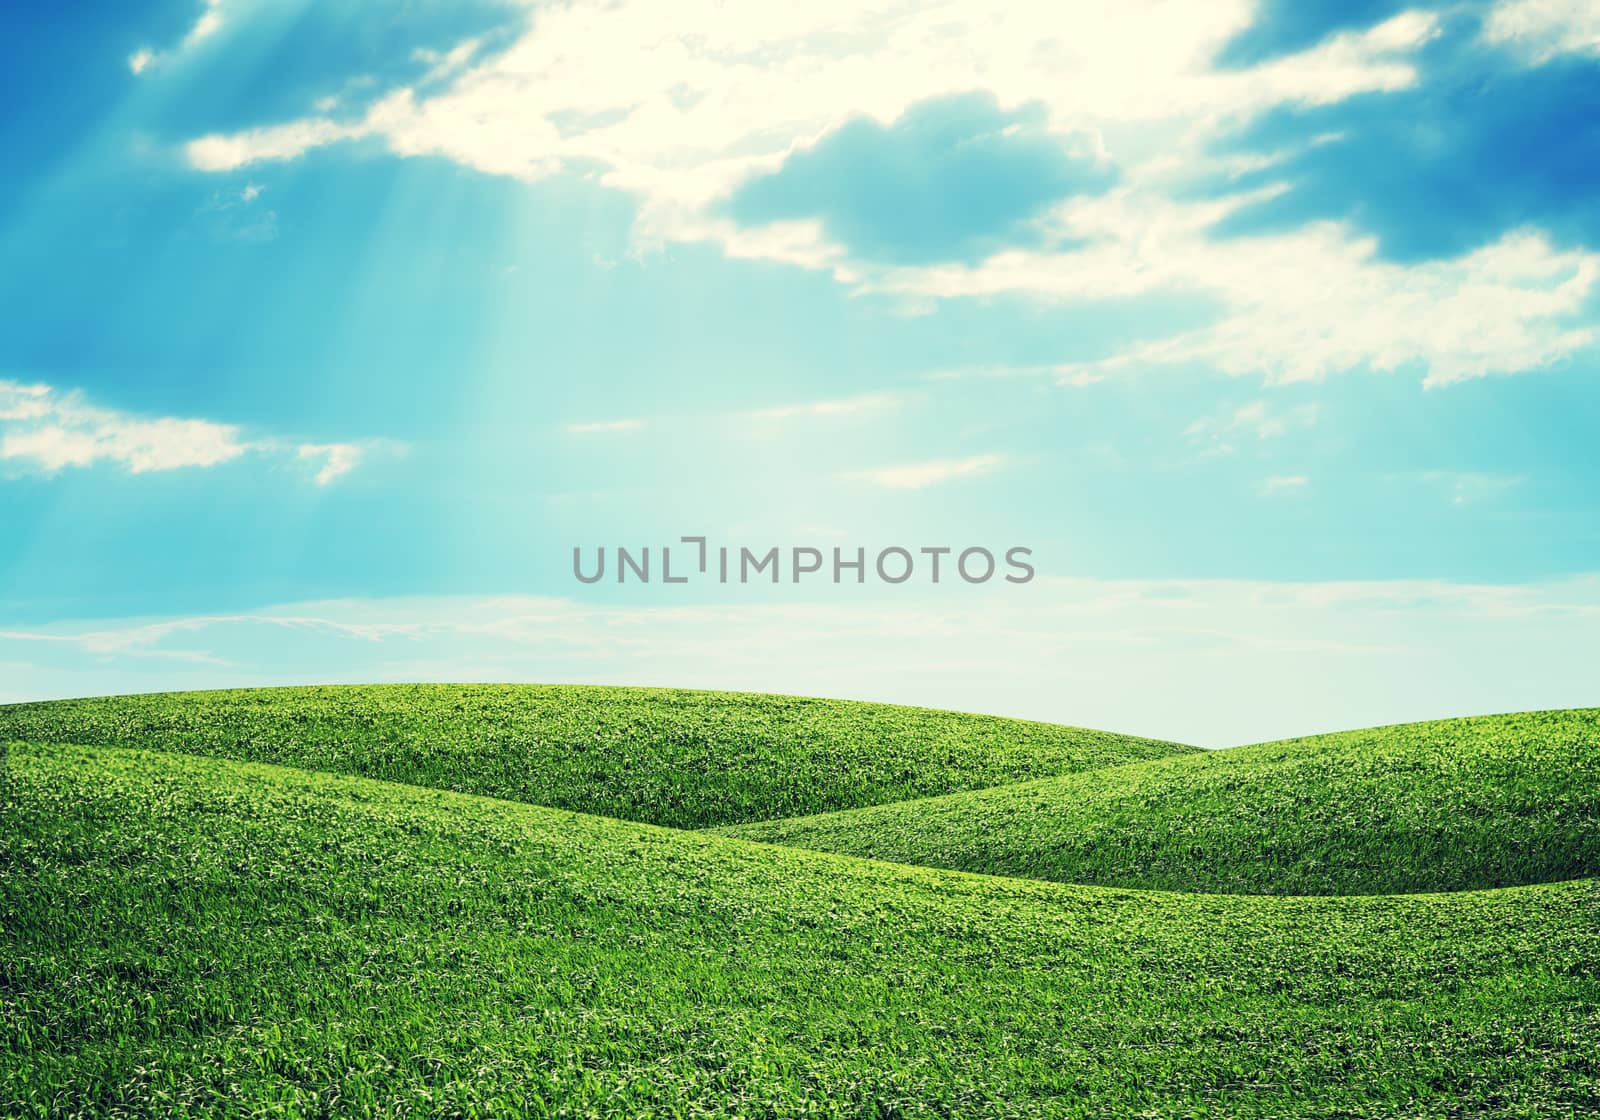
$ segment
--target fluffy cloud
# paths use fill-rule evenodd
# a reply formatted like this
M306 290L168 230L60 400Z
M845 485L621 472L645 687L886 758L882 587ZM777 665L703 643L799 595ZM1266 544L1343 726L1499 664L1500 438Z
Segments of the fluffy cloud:
M1105 0L1065 9L992 0L953 0L940 4L822 2L782 13L768 6L735 13L714 0L696 0L669 8L634 0L622 3L581 2L535 12L522 39L430 97L402 88L379 100L358 123L343 125L319 118L192 142L188 153L197 166L217 171L280 158L353 136L382 136L397 155L440 154L485 172L537 178L567 167L602 166L608 183L640 193L647 207L644 226L662 236L709 233L703 209L755 172L775 170L790 152L859 117L887 125L921 102L986 90L1002 110L1038 105L1051 129L1065 136L1121 121L1159 122L1240 113L1283 102L1330 102L1360 91L1400 88L1415 77L1402 52L1427 36L1429 20L1409 17L1372 32L1340 36L1292 60L1240 72L1216 72L1208 62L1219 46L1248 24L1251 4L1242 0L1200 6L1165 0L1129 4Z
M1527 52L1535 62L1541 62L1561 53L1600 54L1600 8L1588 0L1511 0L1493 7L1483 25L1483 38L1489 43L1506 44Z
M0 381L0 460L50 473L107 462L136 473L193 467L210 467L236 459L250 449L236 426L205 421L167 418L147 419L88 405L76 394L61 394L46 385Z
M774 260L827 272L856 291L898 294L910 304L1002 293L1055 302L1147 293L1206 293L1221 309L1214 327L1124 356L1124 361L1215 364L1228 371L1287 381L1347 370L1418 368L1432 383L1543 366L1592 343L1591 332L1570 322L1594 293L1596 256L1553 243L1537 225L1504 226L1472 252L1410 267L1384 257L1381 243L1343 214L1307 215L1308 224L1219 240L1216 226L1291 190L1294 169L1279 150L1215 151L1216 141L1255 119L1353 102L1377 105L1420 84L1424 54L1447 33L1446 16L1368 4L1358 20L1270 4L1262 19L1290 19L1254 57L1216 64L1261 13L1249 0L1200 5L1171 0L1045 5L966 0L927 4L835 0L784 10L694 0L678 5L580 0L531 12L524 35L496 54L455 54L437 83L391 89L353 119L313 117L191 140L186 151L194 167L222 172L356 138L380 139L395 156L441 156L485 173L534 179L570 170L637 197L636 239L644 247L675 241L713 240L731 257ZM933 218L960 204L916 186L919 174L955 170L984 182L998 160L1054 168L1051 191L1017 195L978 228L953 230ZM897 160L887 173L910 203L898 209L833 157L860 149ZM935 107L985 106L984 120L965 116L993 157L973 163L962 136L929 122ZM1226 180L1251 175L1251 188L1209 199L1196 193L1196 179ZM1102 375L1116 364L1064 374L1079 381Z

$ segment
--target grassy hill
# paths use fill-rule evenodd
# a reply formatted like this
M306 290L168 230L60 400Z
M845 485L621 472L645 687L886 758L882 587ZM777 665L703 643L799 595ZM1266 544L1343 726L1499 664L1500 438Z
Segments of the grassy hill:
M0 1116L569 1116L1558 1116L1590 1111L1600 1091L1600 926L1592 883L1405 898L1258 898L1126 892L888 865L381 782L229 761L109 748L12 744L0 803Z
M855 807L982 787L1195 750L1179 745L1056 725L887 705L734 693L572 686L422 685L277 689L148 695L0 707L0 738L148 748L302 767L410 783L677 827L699 827Z
M727 829L746 838L900 862L1066 882L1209 892L1335 894L1458 890L1543 882L1600 874L1600 710L1573 710L1451 720L1372 729L1196 754L950 796Z

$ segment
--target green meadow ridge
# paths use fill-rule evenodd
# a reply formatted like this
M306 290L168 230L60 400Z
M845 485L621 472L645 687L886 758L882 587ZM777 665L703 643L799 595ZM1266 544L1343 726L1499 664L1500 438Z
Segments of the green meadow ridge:
M689 829L903 800L1198 750L1177 744L1045 723L896 706L741 693L564 685L389 685L174 693L0 707L0 737L172 750L375 778Z
M1319 736L1180 756L934 798L727 828L728 835L898 862L1066 882L1168 890L1274 894L1345 894L1450 891L1557 881L1600 874L1600 709L1448 720Z
M0 707L0 738L149 748L309 768L484 795L674 827L693 828L804 814L979 788L1183 752L1197 748L1071 727L898 706L740 693L579 686L407 685L270 689L150 695Z
M1594 845L1600 712L1551 712L1402 726L1210 753L1080 730L875 705L655 690L438 686L192 694L0 707L0 1117L1019 1117L1567 1117L1600 1115L1600 911ZM809 815L774 821L762 795ZM556 794L603 811L526 803Z

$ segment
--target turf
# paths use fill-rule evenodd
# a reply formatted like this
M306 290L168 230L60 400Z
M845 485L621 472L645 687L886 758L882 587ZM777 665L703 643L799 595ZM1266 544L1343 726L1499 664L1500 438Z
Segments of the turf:
M0 738L142 747L296 766L485 795L669 826L690 828L819 812L978 788L1197 749L1079 728L908 707L736 693L573 686L421 685L276 689L151 695L0 707Z
M1600 874L1600 710L1574 710L1473 718L1395 726L1189 755L970 793L732 828L728 832L748 838L914 864L1077 883L1210 892L1288 894L1347 894L1462 890L1563 880Z
M1034 1116L1559 1116L1593 1112L1600 1091L1600 924L1592 882L1401 898L1261 898L1130 892L896 866L349 777L163 753L53 744L10 747L0 810L0 1115L13 1116Z

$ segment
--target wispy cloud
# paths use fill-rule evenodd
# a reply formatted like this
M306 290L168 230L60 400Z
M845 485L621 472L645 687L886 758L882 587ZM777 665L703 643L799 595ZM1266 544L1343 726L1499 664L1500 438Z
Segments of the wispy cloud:
M905 398L902 394L890 392L877 392L849 397L797 403L754 410L747 414L750 418L758 420L781 420L803 417L828 417L849 416L892 409L904 403Z
M216 34L223 27L222 0L204 0L203 10L180 42L169 51L157 51L146 46L138 49L128 59L129 70L135 75L144 74L152 67L164 62Z
M1443 488L1451 504L1466 505L1499 497L1524 481L1523 477L1470 471L1427 471L1421 475L1425 481Z
M1291 428L1312 426L1316 421L1319 410L1315 404L1302 405L1288 411L1275 411L1264 401L1254 401L1237 409L1228 424L1230 430L1245 430L1264 440L1284 436Z
M217 192L199 209L199 216L205 229L215 240L254 243L263 243L275 240L278 235L278 213L269 207L255 205L268 188L258 183L250 182L240 188Z
M301 602L247 613L62 624L0 631L6 690L14 698L273 683L409 680L537 680L746 689L905 702L1038 718L1218 745L1413 719L1594 703L1593 663L1600 654L1600 577L1590 575L1539 584L1480 585L1431 580L1313 583L1218 580L1108 580L1044 578L1009 595L972 598L954 588L930 598L641 606L527 596Z
M1309 484L1309 478L1304 475L1277 475L1265 478L1256 485L1257 492L1264 497L1282 497L1302 493Z
M1317 404L1304 404L1285 409L1275 408L1266 401L1256 400L1216 415L1198 418L1185 429L1185 435L1206 445L1204 455L1228 455L1238 451L1237 440L1242 437L1263 441L1278 439L1291 431L1313 427L1317 422L1321 410Z
M300 460L321 464L314 478L317 485L325 486L351 472L361 461L364 449L358 445L347 443L330 444L304 444L297 447L296 452Z
M958 459L949 459L898 465L845 473L841 477L850 480L864 481L888 489L920 489L956 478L980 475L992 472L1004 465L1005 457L995 454L984 454Z
M91 404L78 392L62 392L46 384L0 380L0 463L16 471L52 475L64 470L109 466L134 474L215 467L236 461L249 454L272 455L291 453L298 459L320 463L316 483L325 485L353 470L362 457L364 445L353 443L291 445L271 436L247 438L239 425L201 419L153 418Z
M428 71L422 80L427 83L441 82L461 71L477 52L482 44L478 38L468 38L447 51L419 48L413 52L413 59L428 66Z
M1076 203L1062 216L1065 230L1079 240L1071 250L1013 250L978 263L903 270L862 280L863 290L945 299L1013 294L1061 302L1184 291L1210 293L1225 309L1210 326L1131 346L1104 360L1077 364L1075 373L1102 376L1141 368L1201 365L1277 383L1309 381L1353 370L1393 371L1416 369L1430 386L1547 367L1596 344L1596 330L1582 322L1582 313L1600 286L1600 252L1558 247L1538 231L1519 230L1462 257L1405 265L1381 259L1375 240L1326 221L1281 234L1215 239L1209 232L1238 202L1177 202L1166 196L1161 184L1130 176L1130 184L1100 199Z
M729 421L740 424L778 422L809 418L826 419L864 416L895 409L910 399L908 394L891 391L878 391L849 397L813 400L738 411L646 417L628 417L609 420L568 422L562 427L570 435L584 436L634 432L653 427L665 428Z
M570 423L565 426L568 434L581 435L630 432L643 429L646 425L644 420L636 418L625 418L616 420Z

